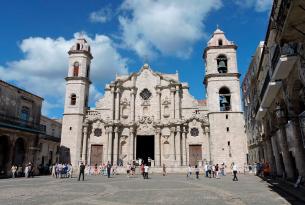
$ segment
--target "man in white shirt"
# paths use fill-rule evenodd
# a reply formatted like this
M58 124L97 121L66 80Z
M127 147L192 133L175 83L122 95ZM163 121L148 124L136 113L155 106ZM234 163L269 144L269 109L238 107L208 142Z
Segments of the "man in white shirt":
M207 176L208 178L208 166L205 162L204 169L206 178Z
M234 178L233 176L233 181L238 181L237 174L238 169L237 165L233 162L233 167L232 167Z
M145 164L144 169L144 179L148 179L148 174L149 166L148 168L147 164Z

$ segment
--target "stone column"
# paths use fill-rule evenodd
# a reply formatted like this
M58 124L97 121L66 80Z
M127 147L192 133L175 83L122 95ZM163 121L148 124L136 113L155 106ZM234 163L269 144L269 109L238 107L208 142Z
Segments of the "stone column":
M180 119L180 92L178 84L176 87L175 98L175 117L176 119Z
M120 108L120 90L118 87L116 91L115 107L115 120L119 120Z
M174 165L175 159L176 161L175 156L175 127L171 127L170 141L170 149L171 147L170 151L171 149L170 154L170 164L173 165Z
M171 116L170 116L173 120L175 117L175 95L174 95L176 90L175 87L171 87L170 89L171 99Z
M103 161L104 163L108 161L108 157L109 141L109 128L107 127L105 127L106 141L104 145L103 146L104 150L103 151Z
M287 178L294 178L294 172L292 164L292 160L290 156L289 149L287 143L286 137L286 133L283 127L282 127L278 130L277 134L278 134L279 143L283 159L285 168L285 171Z
M305 175L305 149L304 149L301 135L301 131L299 125L300 124L296 121L291 120L286 126L286 132L287 134L289 130L289 136L286 136L291 138L293 149L294 147L294 154L297 170L298 168L299 175L304 177Z
M182 164L183 166L187 166L187 156L186 152L187 152L186 146L186 142L187 134L186 127L183 128L182 143Z
M177 126L176 131L175 141L176 155L176 162L178 166L181 166L181 133L180 126Z
M130 128L129 137L129 162L133 161L134 159L134 128L132 127Z
M114 142L113 149L113 165L117 165L118 160L118 156L119 142L119 131L118 127L115 127L114 130L114 140L113 144Z
M271 141L270 137L271 136L267 137L266 141L264 142L266 142L267 154L267 159L271 168L271 171L274 172L276 168L275 169L275 164L273 156Z
M155 162L155 166L161 166L161 160L160 156L161 158L160 148L160 144L161 132L160 128L158 128L156 129L155 138L155 156L154 160Z
M115 108L115 96L114 87L111 87L111 107L110 111L111 109L111 114L110 119L113 120L115 119L115 110L114 112Z
M161 91L158 87L157 92L158 103L157 101L158 104L157 113L157 119L161 120Z
M134 88L132 88L130 94L130 118L133 123L135 120L135 92Z
M277 140L276 141L277 136L275 135L271 137L271 141L273 150L273 154L275 158L276 170L278 176L282 176L283 174L283 169L284 171L280 157L280 154L278 149Z
M87 146L88 137L87 134L88 136L88 125L84 125L83 128L83 137L82 152L82 160L84 164L87 164L87 148L88 144Z
M107 145L108 143L107 147L108 145L107 154L107 160L110 162L112 162L112 155L113 139L113 130L111 126L109 126L108 129L108 141Z

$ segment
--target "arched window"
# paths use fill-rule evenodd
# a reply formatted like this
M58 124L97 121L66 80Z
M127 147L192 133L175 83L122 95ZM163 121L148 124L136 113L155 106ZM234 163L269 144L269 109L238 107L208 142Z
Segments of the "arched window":
M217 58L217 64L218 72L221 73L227 73L227 57L224 55L219 55Z
M23 106L21 110L20 118L25 121L28 121L30 116L30 109L28 107L24 106Z
M70 104L73 105L77 104L76 103L76 94L72 94L71 96L71 100Z
M222 39L219 39L218 41L218 45L221 46L223 45L223 43Z
M79 72L79 63L77 62L75 62L73 66L73 76L76 77L78 76Z
M219 91L219 97L220 111L230 111L231 109L231 97L230 90L228 88L224 87L222 87Z
M80 44L78 42L76 45L76 50L80 50Z

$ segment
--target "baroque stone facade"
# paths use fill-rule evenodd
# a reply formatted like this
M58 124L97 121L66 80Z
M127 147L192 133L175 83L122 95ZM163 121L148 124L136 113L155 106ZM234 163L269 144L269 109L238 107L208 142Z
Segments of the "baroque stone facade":
M66 160L70 160L75 167L81 161L92 165L109 162L121 165L139 158L143 159L145 163L151 162L151 166L160 167L163 163L170 167L179 167L206 162L231 164L233 162L243 165L246 161L246 140L243 128L244 124L240 105L239 76L236 63L236 46L225 38L224 33L217 28L209 42L204 55L206 62L206 73L205 83L208 95L208 100L196 100L189 92L187 83L180 82L178 73L172 74L159 73L153 70L148 64L144 64L139 71L128 75L117 76L115 80L106 85L104 96L97 101L95 109L88 110L86 106L88 97L90 62L92 58L89 45L84 38L78 39L75 45L69 50L70 58L68 77L66 78L67 84L61 143ZM227 68L226 72L218 71L220 60L223 64L223 69ZM224 98L228 101L223 103Z

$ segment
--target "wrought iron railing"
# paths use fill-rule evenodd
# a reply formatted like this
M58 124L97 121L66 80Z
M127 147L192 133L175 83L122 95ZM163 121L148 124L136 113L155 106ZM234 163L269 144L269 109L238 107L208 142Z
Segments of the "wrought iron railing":
M34 131L41 132L45 132L43 126L43 125L35 123L34 121L25 120L20 118L15 117L2 114L0 114L0 123L2 123L8 125L12 125L18 128L23 128L32 129Z

